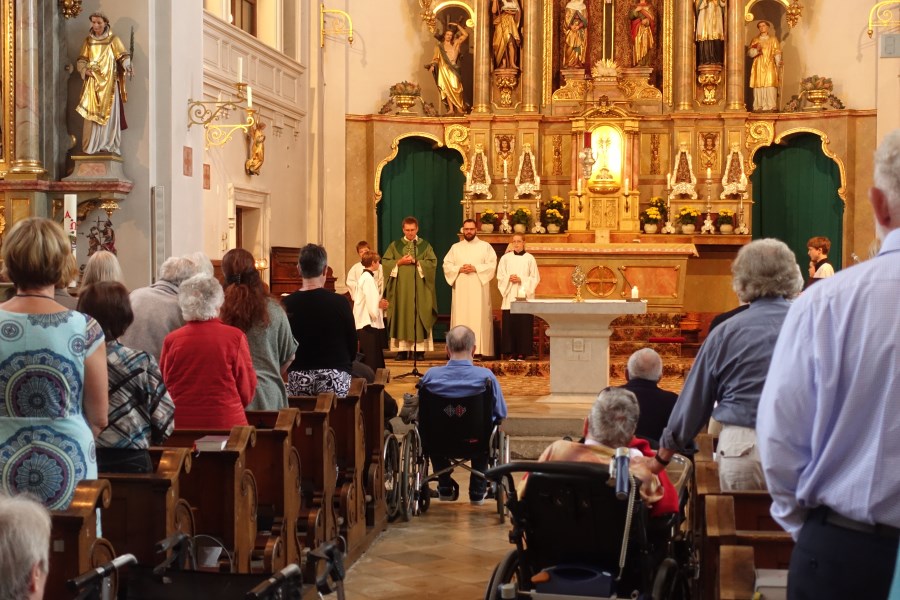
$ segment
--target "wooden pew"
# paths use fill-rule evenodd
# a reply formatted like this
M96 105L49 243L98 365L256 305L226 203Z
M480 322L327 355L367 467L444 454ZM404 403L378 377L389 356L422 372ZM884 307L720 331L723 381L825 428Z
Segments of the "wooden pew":
M377 369L374 382L367 385L361 402L365 433L365 453L366 457L365 472L366 512L367 537L375 537L386 528L387 522L385 499L383 454L384 438L384 388L390 377L389 369Z
M181 496L181 476L191 471L191 450L187 448L154 448L149 451L155 468L153 473L139 474L100 473L112 486L112 501L109 508L103 511L103 532L120 554L133 553L140 563L147 566L157 564L160 558L155 551L156 543L179 531L192 537L195 533L194 520L190 505Z
M720 574L718 596L719 600L754 600L757 596L758 587L765 595L765 591L776 592L780 591L786 597L786 590L787 570L764 570L758 566L757 555L753 547L724 545L720 549Z
M232 429L224 450L202 452L193 456L191 473L182 475L181 493L193 508L197 534L211 536L221 541L233 558L233 572L250 574L252 557L257 538L257 485L253 474L247 466L247 452L256 442L256 430L249 426L237 426ZM210 430L176 430L166 442L165 446L175 448L193 448L194 441L204 436L218 433ZM220 567L224 568L227 557L223 555L220 559Z
M301 466L301 504L300 517L298 525L302 533L303 544L307 548L316 548L326 541L337 537L337 520L333 502L336 479L335 437L330 425L330 413L335 400L334 393L322 393L315 397L289 397L289 405L301 411L302 432L299 451ZM307 569L304 573L304 580L311 576L314 580L315 570Z
M257 429L256 445L248 455L248 466L254 474L257 482L260 527L264 524L284 542L284 552L282 558L266 557L266 564L271 564L274 572L291 563L301 564L302 544L299 534L298 522L301 508L301 461L299 452L301 432L301 412L293 407L276 411L247 411L248 423Z
M723 581L730 587L736 579L744 579L743 572L744 566L738 567L739 571L735 572L731 562L724 566L720 561L722 546L739 546L752 548L755 556L753 564L756 568L773 569L788 569L794 542L788 533L780 529L761 530L739 529L735 509L735 495L712 495L706 498L706 529L702 557L706 593L703 597L710 597L719 590ZM726 565L731 571L724 572Z
M334 502L335 508L338 512L338 533L347 541L347 551L351 561L363 553L366 532L364 477L366 460L364 427L361 406L361 400L366 388L366 380L359 378L353 378L347 397L336 397L330 416L330 424L334 433L337 470Z
M45 592L45 598L61 599L70 598L74 595L66 590L66 581L112 560L117 554L109 541L98 535L97 526L97 510L109 507L111 499L111 485L105 479L81 481L77 484L72 502L66 510L52 511L52 526L50 546L49 571Z

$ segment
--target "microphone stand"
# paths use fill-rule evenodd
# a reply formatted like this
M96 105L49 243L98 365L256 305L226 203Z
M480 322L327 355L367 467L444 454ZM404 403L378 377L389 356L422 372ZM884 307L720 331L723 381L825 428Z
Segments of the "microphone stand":
M413 281L414 287L414 312L413 327L414 331L413 358L413 367L411 371L395 377L395 379L402 379L411 376L420 378L424 375L417 369L417 352L418 311L418 281L419 277L418 264L418 250L417 252L418 237L413 241L414 251L414 261L412 265L414 269L414 277Z

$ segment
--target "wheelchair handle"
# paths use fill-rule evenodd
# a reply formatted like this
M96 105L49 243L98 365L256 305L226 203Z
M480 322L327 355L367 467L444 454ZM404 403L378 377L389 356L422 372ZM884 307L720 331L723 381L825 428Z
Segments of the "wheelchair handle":
M137 564L137 558L132 554L124 554L115 558L111 561L93 569L75 578L68 580L66 584L69 590L77 592L83 590L88 586L100 581L125 566Z
M629 449L624 447L618 447L615 452L614 463L616 495L617 499L622 500L626 500L629 494L630 474L629 470L630 462L630 458Z
M514 473L525 472L579 476L589 478L601 478L606 481L610 476L610 471L606 466L594 463L565 461L540 462L536 461L514 461L488 469L485 473L486 478L495 481L499 481L505 476L509 476Z

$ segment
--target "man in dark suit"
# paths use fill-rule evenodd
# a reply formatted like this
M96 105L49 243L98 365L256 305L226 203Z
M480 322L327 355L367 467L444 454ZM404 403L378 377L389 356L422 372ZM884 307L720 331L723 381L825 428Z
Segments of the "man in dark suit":
M661 358L657 352L650 348L644 348L637 351L630 356L626 368L626 375L627 383L622 387L634 393L638 400L640 410L640 414L635 435L652 440L654 444L658 442L667 423L678 396L673 392L658 388L658 382L662 375L663 366Z

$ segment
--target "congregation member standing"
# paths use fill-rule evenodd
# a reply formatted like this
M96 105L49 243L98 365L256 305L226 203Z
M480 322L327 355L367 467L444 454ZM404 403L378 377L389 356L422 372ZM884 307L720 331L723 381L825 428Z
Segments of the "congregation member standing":
M386 283L386 297L389 303L387 315L391 350L398 350L397 360L407 360L410 352L415 352L418 358L424 358L424 352L433 350L432 328L437 318L437 304L435 291L436 257L431 245L425 240L418 237L418 220L410 215L402 221L403 238L392 242L385 251L382 262Z
M66 309L54 300L54 290L56 282L73 280L77 270L70 243L59 224L45 218L28 218L20 221L3 237L2 253L4 274L17 286L15 296L0 305L0 396L5 401L0 404L0 492L12 495L27 493L51 510L64 510L70 505L78 481L98 478L93 438L107 425L107 367L103 332L97 321L79 312Z
M443 260L443 270L447 283L452 287L451 327L458 325L466 325L475 333L477 346L483 356L494 356L493 331L493 316L491 307L490 284L495 275L497 263L496 253L490 244L477 238L476 223L473 219L466 219L462 226L463 239L452 246Z
M301 289L288 296L283 302L293 334L299 345L294 360L289 367L287 389L289 396L310 396L325 392L334 392L337 397L346 396L350 389L352 363L357 351L357 333L354 319L349 303L345 297L325 288L327 264L327 254L324 247L314 244L308 244L300 249L298 269L303 281Z
M710 333L701 347L662 436L653 467L657 472L661 471L676 451L683 452L712 416L723 426L716 449L722 491L766 488L756 442L756 424L757 408L776 342L792 298L802 289L803 280L793 252L783 242L773 239L759 239L741 248L732 264L733 288L740 300L750 304L749 308L727 320Z
M353 309L360 349L363 355L362 362L374 371L385 366L383 352L385 339L384 334L384 328L383 309L387 307L387 301L381 298L377 285L375 273L381 271L380 257L377 253L367 252L362 258L363 271L358 283Z
M160 364L164 381L175 404L175 424L177 429L231 429L234 425L247 425L245 408L253 398L257 382L246 336L240 329L224 324L218 317L224 298L223 290L217 280L205 274L198 274L181 283L178 298L186 325L165 336Z
M348 272L346 280L346 284L352 300L356 303L356 290L361 276L365 268L362 262L362 259L366 253L372 251L367 241L361 241L357 243L356 249L361 261L353 265ZM380 296L384 296L384 284L383 273L380 267L373 272L374 278L378 292Z
M896 341L900 338L900 312L896 303L900 293L900 129L887 135L875 153L874 186L868 191L881 248L875 257L813 285L791 306L776 346L760 402L757 428L763 467L773 501L771 514L796 539L788 576L788 597L798 599L888 598L900 537L900 478L897 467L900 460L900 352Z
M130 301L135 316L135 320L120 340L124 345L135 350L143 350L159 361L164 339L171 332L183 326L184 322L178 300L179 285L199 271L197 265L186 257L169 257L159 268L157 281L150 286L133 290L130 295Z
M540 277L536 261L532 255L525 251L524 234L513 234L512 251L507 252L500 258L497 269L497 284L502 297L501 313L502 317L501 352L511 360L522 360L533 353L533 316L529 314L511 314L510 305L512 301L534 299L536 288L540 281Z
M246 410L276 410L288 407L286 390L283 377L294 358L298 344L292 334L286 314L279 304L270 298L255 266L255 259L248 251L238 248L227 251L222 260L222 271L225 279L224 302L220 311L220 317L223 323L236 327L246 334L249 350L257 377L257 384L254 396Z
M79 298L78 310L96 319L102 327L105 338L109 385L109 411L108 424L96 438L98 472L151 473L153 469L148 447L161 445L173 432L174 403L169 395L156 360L146 352L134 350L123 346L118 340L134 319L127 290L123 284L113 281L99 281L82 288Z

